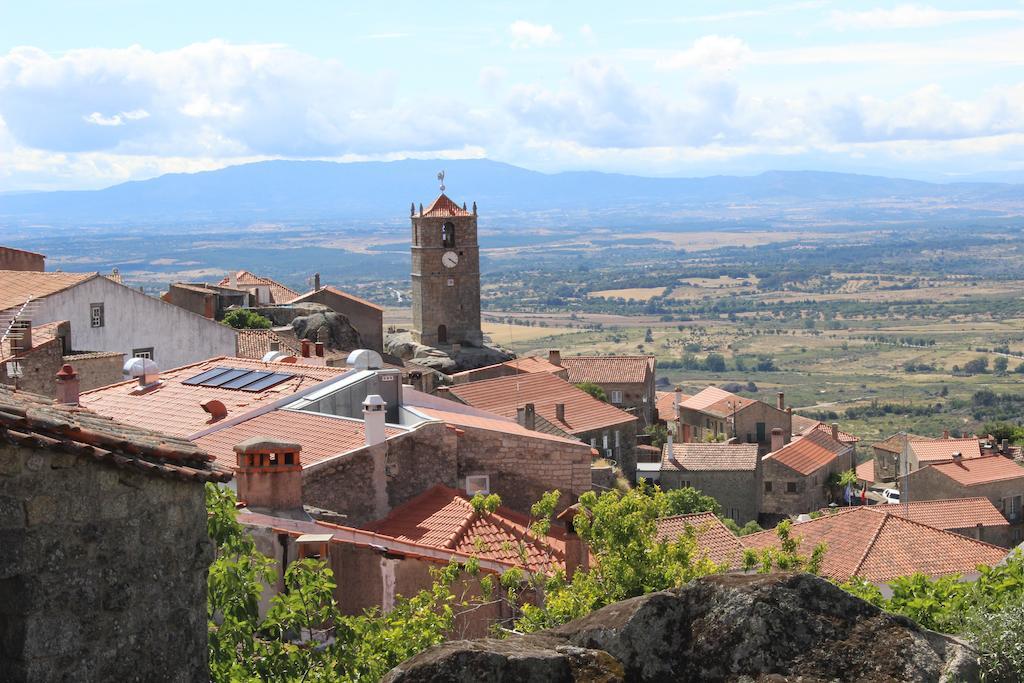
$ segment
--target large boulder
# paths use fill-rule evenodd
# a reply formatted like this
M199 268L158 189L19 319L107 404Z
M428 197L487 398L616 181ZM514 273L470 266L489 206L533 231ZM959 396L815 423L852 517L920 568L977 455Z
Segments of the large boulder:
M298 340L306 339L314 342L324 338L326 348L332 350L352 350L364 347L358 332L351 324L346 316L329 309L325 311L315 312L294 318L291 322L291 326Z
M583 618L548 631L500 640L452 641L433 647L398 666L385 677L384 681L408 683L432 681L529 681L552 682L589 681L840 681L900 682L905 681L978 681L974 650L959 640L920 628L913 621L882 611L822 579L806 574L735 575L708 576L676 590L653 593L607 606Z
M399 332L386 335L384 349L386 353L448 375L458 372L500 363L515 358L514 354L500 348L484 346L480 347L462 346L458 352L454 354L449 350L423 345L413 340L409 332Z

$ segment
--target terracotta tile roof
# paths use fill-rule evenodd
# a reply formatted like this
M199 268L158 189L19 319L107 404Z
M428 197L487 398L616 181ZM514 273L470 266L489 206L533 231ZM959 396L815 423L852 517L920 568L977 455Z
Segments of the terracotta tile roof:
M482 381L477 377L490 378L538 372L547 372L564 378L568 375L565 368L552 364L545 358L537 356L527 356L508 361L463 371L451 374L452 378L464 379L468 381Z
M715 564L727 564L734 567L740 565L744 548L738 537L727 528L715 514L708 512L698 513L661 518L657 520L656 538L660 540L677 540L685 534L688 527L693 529L698 547Z
M302 448L300 457L303 467L309 467L332 457L361 448L366 444L363 420L352 419L299 410L280 409L268 412L197 438L195 443L215 457L216 461L224 467L233 468L237 462L233 446L249 438L257 436L288 440L301 444ZM404 429L386 425L385 434L387 438L406 433Z
M872 511L884 512L940 529L950 530L955 529L973 529L979 524L985 527L1010 525L1008 521L995 507L989 499L982 497L944 500L914 501L897 505L889 505L869 506Z
M1024 478L1024 468L1010 459L1000 455L993 455L955 462L936 463L929 466L935 471L965 486L977 485L1020 478Z
M568 381L575 384L587 382L600 384L605 383L644 383L651 375L651 356L566 356L561 359L562 366L568 370Z
M296 364L269 363L243 358L219 357L162 372L159 385L147 389L139 388L137 381L132 380L81 393L80 398L82 404L97 412L111 416L141 427L157 430L181 437L186 437L211 427L217 422L200 405L215 399L222 402L227 410L227 417L221 420L232 419L341 375L346 369ZM293 377L262 391L252 392L203 386L188 386L182 382L215 367L239 368L287 373L292 373Z
M687 408L695 410L702 411L715 404L727 400L731 400L742 399L739 396L715 387L710 386L685 400L682 405Z
M895 434L880 442L872 444L872 448L882 450L893 453L901 454L903 449L903 443L904 435L900 434ZM910 441L931 441L931 438L912 434L908 434L904 437Z
M947 461L952 459L955 453L960 453L964 459L981 458L980 441L976 438L960 439L942 439L923 441L911 441L909 447L911 451L918 459L921 464Z
M831 425L799 415L793 413L792 418L792 435L804 435L813 429L819 430L831 435ZM849 433L839 430L839 441L846 444L854 444L860 442L859 438Z
M341 290L329 285L321 287L321 291L325 290L339 297L350 300L361 305L380 311L385 310L381 306L347 292ZM297 296L286 303L298 303L306 300L317 292L317 290L312 290L303 294Z
M522 373L543 372L547 372L552 374L565 373L567 368L552 363L546 358L539 356L527 356L508 361L502 364L508 367L514 368Z
M431 217L471 216L471 212L459 206L443 193L432 202L422 214L422 216Z
M851 434L838 429L838 439L841 443L849 445L859 443L860 439ZM832 429L830 425L823 423L819 423L815 428L815 429L831 436Z
M236 353L237 357L259 360L271 350L271 343L278 343L280 351L294 355L300 354L300 350L294 347L289 339L277 334L273 329L239 329L237 333Z
M663 392L665 391L656 391L656 407L658 419L667 422L675 419L675 413L674 409L675 399L675 391ZM684 402L692 396L684 394L680 394L680 402Z
M873 459L869 459L855 467L856 475L859 481L864 481L870 483L875 483L875 463Z
M670 454L668 444L664 446L662 460L662 470L682 471L755 471L758 459L758 444L694 443L674 443Z
M598 400L571 384L549 373L530 373L462 384L451 387L450 393L467 404L514 419L518 408L532 402L538 415L566 432L575 434L636 421L636 417L609 404ZM565 422L557 419L556 404L565 404Z
M271 302L277 304L286 303L298 297L300 295L293 290L272 279L259 276L249 271L241 270L235 273L236 285L241 288L260 285L268 287L271 295ZM231 280L230 276L225 276L218 285L226 287L231 286Z
M564 530L554 525L547 536L539 539L528 531L529 518L502 506L489 515L475 512L468 497L458 490L439 484L395 509L384 519L367 525L368 530L404 541L412 542L491 560L521 565L527 570L551 572L565 566L565 549ZM524 543L527 558L524 564L519 553L520 542Z
M225 482L231 479L231 473L210 462L213 457L188 441L122 423L82 408L58 404L45 397L0 386L0 437L25 447L65 452L158 476L202 482Z
M770 458L803 475L808 475L829 464L848 447L831 439L828 434L815 430L804 436L796 438L782 448L766 456L766 460Z
M862 506L845 509L813 520L792 525L792 536L801 540L798 551L808 556L819 542L828 545L822 564L822 576L842 582L857 575L871 582L884 582L919 572L932 577L974 572L977 565L992 565L999 562L1008 552L1004 549L963 536L899 517L888 511L889 506ZM747 548L779 547L780 541L774 529L741 537L740 541Z
M99 276L98 273L79 273L0 270L0 311L18 307L24 304L28 298L39 299L67 289L86 281Z

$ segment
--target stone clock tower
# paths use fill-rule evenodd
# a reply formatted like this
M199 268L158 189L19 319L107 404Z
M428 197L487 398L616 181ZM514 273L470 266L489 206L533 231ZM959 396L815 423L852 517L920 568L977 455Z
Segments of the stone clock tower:
M477 228L477 213L475 201L471 212L455 203L445 195L442 183L441 193L427 209L413 207L411 213L412 231L411 268L413 324L412 336L415 341L428 346L443 347L456 343L477 347L482 346L479 255ZM443 181L443 173L438 178Z

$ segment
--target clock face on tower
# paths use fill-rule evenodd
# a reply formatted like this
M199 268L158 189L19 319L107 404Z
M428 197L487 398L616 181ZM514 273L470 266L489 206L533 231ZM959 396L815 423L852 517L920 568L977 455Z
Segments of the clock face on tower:
M457 253L453 251L446 251L442 256L441 262L445 267L450 268L454 268L458 263L459 257Z

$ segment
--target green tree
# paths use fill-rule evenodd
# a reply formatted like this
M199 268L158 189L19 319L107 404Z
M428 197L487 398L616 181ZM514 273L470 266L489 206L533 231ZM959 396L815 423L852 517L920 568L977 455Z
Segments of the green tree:
M987 356L979 356L965 363L963 367L963 372L970 374L981 374L987 372L989 362Z
M704 364L705 370L712 372L724 372L726 369L726 364L725 359L721 354L715 353L709 353L705 359Z
M676 488L664 492L665 512L663 516L689 514L701 512L711 512L717 515L721 515L721 507L715 498L705 495L700 491L691 487Z
M590 382L584 382L575 385L580 389L591 395L593 397L601 401L606 402L608 401L607 395L604 389L598 385Z
M644 434L651 436L651 445L661 450L667 441L668 433L666 426L661 424L654 424L644 428Z
M271 320L249 309L241 308L229 311L224 317L222 322L236 329L269 329L272 325Z
M993 371L999 374L1003 374L1007 372L1009 362L1007 356L997 356L993 362Z

